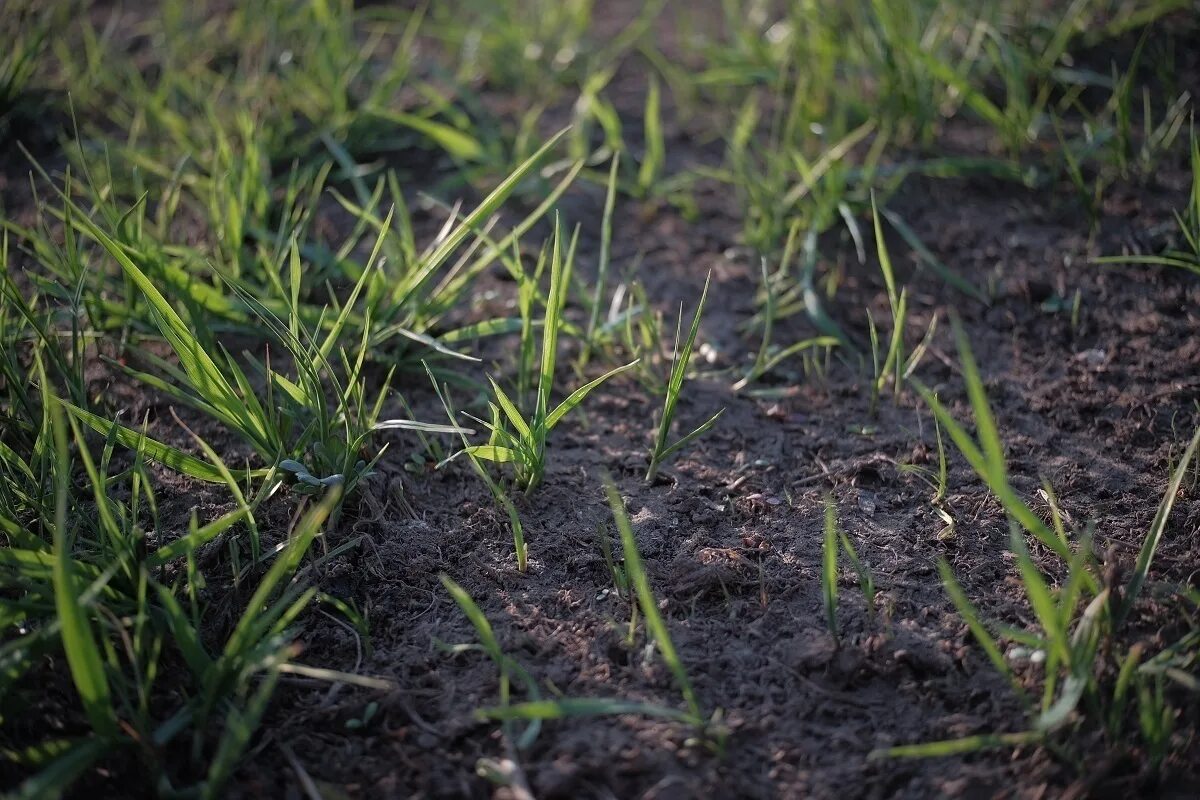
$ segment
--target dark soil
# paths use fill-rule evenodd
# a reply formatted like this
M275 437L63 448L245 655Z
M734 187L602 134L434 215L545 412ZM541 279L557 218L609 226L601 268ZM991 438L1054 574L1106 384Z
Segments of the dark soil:
M613 534L601 476L612 474L627 504L652 586L703 707L722 710L730 735L722 757L695 743L682 724L634 716L549 722L518 761L538 798L1196 796L1200 789L1196 701L1183 698L1176 753L1157 784L1096 731L1078 735L1065 755L1034 747L931 760L868 761L869 750L890 745L1023 729L1028 723L1008 685L990 666L940 585L935 562L945 557L987 620L1033 625L1009 552L1005 513L953 450L946 507L957 524L950 534L931 504L932 490L903 465L936 466L933 418L910 392L869 415L868 376L835 360L825 376L801 376L797 361L766 381L779 395L760 400L730 392L731 371L687 386L679 426L687 430L721 407L728 409L714 430L672 462L652 487L642 481L656 402L629 382L602 387L552 435L545 485L520 504L531 558L529 572L518 574L507 524L482 483L462 463L416 476L403 466L415 442L400 436L327 539L330 547L358 536L362 541L319 574L319 588L363 609L370 622L369 643L331 616L314 612L302 624L300 662L391 679L398 688L386 693L298 680L283 683L229 797L302 797L301 782L289 752L326 797L514 797L475 774L478 759L507 756L497 724L476 720L474 710L498 703L497 667L480 651L449 654L442 645L475 642L475 632L438 580L441 571L457 580L484 610L505 650L551 695L618 698L680 708L679 691L642 632L628 645L629 601L613 592L596 533ZM1048 514L1036 491L1047 480L1075 524L1096 523L1096 551L1126 568L1132 564L1180 451L1200 420L1200 281L1179 271L1089 265L1089 257L1138 248L1156 251L1185 190L1185 162L1176 157L1147 185L1120 185L1109 194L1096 235L1068 194L986 180L913 180L889 203L945 263L995 296L990 306L967 298L916 266L899 240L890 243L912 302L912 344L936 314L940 328L918 374L961 419L970 419L947 316L958 316L981 365L1017 489ZM641 254L646 287L671 319L681 299L691 308L709 269L714 284L700 339L716 352L713 368L742 367L755 344L739 328L753 314L758 265L739 244L740 224L728 197L714 189L697 193L702 219L689 222L671 207L622 202L616 215L615 272ZM868 610L848 569L841 580L840 647L826 631L819 579L824 500L832 495L846 531L873 571L880 594ZM874 258L860 266L848 242L825 241L823 268L845 271L830 314L865 340L865 308L887 320L887 299ZM1150 579L1194 584L1200 557L1200 491L1192 484L1179 497ZM573 193L568 214L585 225L581 269L593 269L602 192L591 186ZM1138 610L1137 635L1162 643L1182 633L1179 610L1148 601ZM680 128L667 145L673 161L712 161L712 153ZM211 514L223 502L218 492L199 495L175 478L174 514L200 503ZM157 407L160 433L174 426L166 407L127 388L109 393L122 407ZM798 316L775 334L785 344L813 333ZM422 379L413 374L400 389L429 403ZM208 574L220 574L228 554L214 547ZM364 727L349 726L372 702L380 708ZM1034 553L1048 574L1061 572L1053 555ZM119 770L103 791L128 785ZM1066 302L1081 296L1076 325ZM6 159L3 186L18 180ZM282 532L291 506L275 513Z
M824 382L799 383L790 397L756 402L709 381L689 385L681 428L726 406L719 426L649 487L642 480L652 400L626 387L602 392L553 439L546 483L522 508L532 558L528 574L517 574L507 527L481 484L462 467L414 478L386 459L373 486L380 517L353 525L369 541L339 569L329 589L369 609L374 654L358 664L353 636L326 619L311 619L303 660L395 678L400 689L381 698L343 690L333 703L326 688L286 690L275 703L267 737L289 744L313 776L361 796L487 796L489 784L471 774L478 758L503 756L496 725L475 721L472 711L497 703L497 670L483 654L446 655L437 642L474 642L473 631L435 577L444 570L467 589L487 614L505 650L538 680L570 697L607 696L677 706L678 694L659 659L625 643L630 604L614 595L595 531L612 527L599 476L611 471L626 499L651 580L704 707L723 709L731 734L724 759L688 743L689 731L678 725L632 717L551 723L520 760L536 797L1052 796L1141 786L1121 765L1099 758L1082 773L1039 750L926 761L867 762L867 752L880 746L1022 729L1023 716L1009 689L982 656L939 585L935 561L945 556L988 618L1019 625L1030 621L1008 553L1005 516L960 458L952 457L947 505L958 526L950 537L930 504L931 490L899 466L937 463L931 417L906 397L871 420L863 376L835 365ZM1121 246L1107 235L1089 245L1081 218L1047 212L1036 196L1001 185L914 185L894 204L946 262L977 283L997 281L992 307L953 296L931 276L911 275L915 325L955 308L976 351L1005 440L1013 483L1029 498L1046 478L1074 521L1097 523L1097 551L1130 566L1164 489L1172 458L1200 419L1200 283L1179 273L1089 267L1087 257ZM622 241L658 243L643 261L657 298L695 298L707 269L713 269L715 299L701 336L725 352L739 352L734 325L751 314L753 266L728 255L736 228L720 215L705 219L703 237L666 209L647 218L637 209L618 216ZM843 575L840 649L824 627L819 575L824 494L835 497L843 525L873 569L880 591L872 620L849 573ZM1154 571L1155 580L1186 580L1200 559L1200 503L1193 489L1179 500ZM967 413L949 334L940 335L920 373L963 418ZM851 266L837 302L847 322L887 303L872 267ZM1150 191L1123 199L1137 208L1132 219L1106 221L1112 235L1163 219ZM278 778L263 767L279 758L268 746L243 775L245 793L269 795ZM1173 765L1173 786L1185 794L1199 787L1193 745ZM1083 298L1079 325L1042 305L1079 289ZM344 725L375 699L383 712L363 734L348 733ZM1143 619L1146 637L1169 636L1172 624L1160 611ZM1190 713L1179 727L1190 741L1196 718ZM403 494L411 511L387 499Z

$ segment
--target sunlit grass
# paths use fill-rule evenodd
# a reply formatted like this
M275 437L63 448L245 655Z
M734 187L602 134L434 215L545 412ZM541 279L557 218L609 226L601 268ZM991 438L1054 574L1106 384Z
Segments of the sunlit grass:
M336 611L371 650L368 608L321 585L326 566L360 544L363 510L393 488L396 439L421 443L403 476L407 493L468 463L511 531L517 582L545 580L532 533L544 526L542 502L562 502L557 439L587 442L583 480L604 467L664 503L689 502L694 486L655 480L668 462L721 422L746 466L768 462L729 420L789 413L758 401L817 387L884 427L901 414L933 412L937 466L900 466L927 481L944 542L974 534L953 490L952 463L963 458L1012 523L1007 551L1029 625L995 626L947 560L937 562L948 604L1025 706L1028 730L893 747L875 756L957 755L992 747L1050 743L1064 753L1093 725L1114 748L1133 741L1151 771L1178 753L1176 687L1191 691L1200 638L1193 629L1173 641L1129 642L1149 588L1194 608L1196 592L1151 581L1175 500L1194 490L1200 432L1172 452L1166 491L1130 571L1118 586L1091 551L1103 532L1068 522L1049 483L1043 483L1049 518L1021 494L964 332L956 334L973 431L921 380L931 357L944 361L944 304L1004 305L991 276L970 274L922 237L912 179L1016 185L1083 210L1101 235L1110 188L1167 170L1187 137L1190 186L1163 251L1097 259L1200 273L1200 143L1181 134L1192 108L1189 94L1157 92L1185 0L1075 0L1059 11L1031 2L720 3L715 30L685 4L643 3L602 41L603 4L587 0L442 4L405 8L338 0L270 0L227 8L169 0L143 16L125 7L12 0L0 16L0 141L8 144L0 243L0 726L52 690L64 719L31 721L47 738L2 751L26 779L15 796L54 797L113 765L135 793L219 798L255 747L280 681L299 676L388 693L392 680L301 663L297 635L316 606ZM725 751L721 685L694 683L687 615L642 555L624 502L611 480L605 488L620 551L600 524L602 569L625 642L667 669L671 688L663 704L564 695L503 649L507 629L451 578L441 580L474 632L500 677L497 704L475 709L478 721L499 725L505 757L481 759L479 773L529 794L519 762L554 720L632 714L676 723L718 757ZM889 635L894 599L870 538L850 540L831 496L806 552L820 555L818 625L851 647L841 572L852 573L880 637ZM678 285L662 252L683 224L685 279L715 262L689 318L681 301L672 339L664 285ZM699 424L676 428L691 397L712 397L693 371L703 361L703 377L732 388L738 415L700 408ZM611 432L595 398L630 392L658 409ZM1093 72L1094 51L1134 34L1133 55L1113 46L1111 69ZM383 696L345 724L361 732L389 713ZM618 451L651 442L644 483ZM957 126L979 135L970 152L945 136ZM594 523L579 503L580 529L561 536L589 541ZM863 309L863 295L888 304L879 320ZM742 276L758 284L743 298L728 294ZM724 514L735 487L714 487ZM440 400L446 420L424 420Z

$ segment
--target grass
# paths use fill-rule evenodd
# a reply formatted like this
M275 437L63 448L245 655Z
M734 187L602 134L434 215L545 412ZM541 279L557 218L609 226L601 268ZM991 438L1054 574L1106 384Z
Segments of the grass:
M979 438L976 442L925 386L917 389L967 461L1007 512L1010 522L1010 552L1014 555L1022 589L1041 631L1033 634L1014 628L1002 628L1002 634L1041 656L1043 676L1040 701L1026 695L1026 681L1011 668L1010 660L944 560L938 566L947 593L994 667L1005 676L1025 703L1030 720L1030 731L898 747L875 752L878 757L935 756L1062 737L1086 722L1085 709L1105 724L1104 734L1113 742L1138 734L1154 768L1161 764L1174 715L1164 690L1164 675L1140 667L1144 649L1139 643L1122 652L1117 638L1140 598L1178 493L1200 444L1200 428L1196 431L1171 475L1162 500L1139 549L1138 556L1124 585L1118 586L1102 574L1092 551L1093 530L1085 530L1077 543L1071 544L1055 502L1050 527L1015 493L1005 473L1003 449L972 352L960 328L956 327L964 378ZM1026 535L1057 556L1065 577L1055 589L1032 557ZM1136 686L1136 698L1131 697L1130 688Z
M688 676L687 671L672 641L647 577L637 546L636 539L622 500L616 486L610 481L606 486L608 501L621 539L627 580L640 608L647 632L671 673L683 699L687 712L685 719L702 733L708 744L719 752L724 748L726 733L721 726L719 709L711 718L706 718Z
M524 528L516 507L506 491L491 475L484 466L481 459L473 450L467 438L467 430L461 430L460 435L463 445L463 450L474 471L485 484L496 503L503 508L507 515L512 535L518 571L524 573L528 566L528 551L524 537ZM453 422L457 418L449 397L448 387L438 383L437 379L427 367L429 377L448 418Z
M544 475L548 436L551 430L595 389L609 379L634 367L637 361L613 369L581 386L552 408L550 395L554 380L562 318L574 257L574 239L564 255L562 228L556 224L550 259L550 279L542 328L541 354L532 412L527 417L495 380L490 378L493 399L489 403L491 421L473 418L490 433L488 444L469 446L458 452L474 459L513 466L515 485L528 494L540 484Z
M41 110L42 102L38 95L36 78L39 65L50 45L50 38L54 29L62 23L62 10L51 7L39 8L35 2L15 2L7 11L4 29L11 37L11 46L0 59L0 142L9 140L18 124L33 120Z
M665 460L710 430L724 411L720 410L691 431L671 444L670 440L671 430L694 346L711 278L711 273L706 280L686 338L680 346L679 327L682 323L683 313L681 305L676 334L676 341L670 374L663 397L663 407L658 423L656 436L649 458L650 463L646 475L646 482L653 483L661 465Z
M1105 253L1096 263L1174 267L1162 280L1184 294L1200 270L1200 144L1189 130L1193 98L1171 80L1194 25L1180 0L1074 0L1051 14L1037 2L715 3L711 16L655 1L618 20L590 0L429 4L411 10L342 0L271 0L228 8L166 0L152 14L76 1L16 3L0 20L0 264L0 770L19 798L114 790L174 797L222 797L255 771L274 780L275 702L329 683L325 705L345 736L393 731L402 754L411 743L392 679L370 675L408 619L380 627L380 590L448 592L476 635L452 654L484 653L498 674L497 699L473 710L477 728L455 732L481 774L516 796L532 796L566 726L612 716L614 729L657 719L692 738L674 744L698 777L742 739L720 769L734 776L759 752L741 673L720 674L725 642L703 640L713 614L747 614L741 568L758 564L757 604L856 648L840 578L853 574L878 643L906 624L906 569L861 559L889 554L891 509L860 528L847 514L876 514L863 484L857 511L843 493L870 470L842 458L848 440L929 485L910 495L945 523L935 542L909 542L989 663L1015 690L1027 729L880 749L875 757L963 755L987 748L1044 745L1087 769L1086 747L1123 755L1146 775L1166 774L1187 757L1199 638L1196 591L1161 572L1173 506L1195 494L1200 433L1171 444L1166 491L1125 574L1092 552L1111 539L1102 525L1074 521L1048 480L1034 502L1027 481L1051 462L1013 462L985 391L984 373L956 322L957 363L946 354L945 310L984 326L1027 324L1003 274L968 273L977 244L946 222L942 188L1044 202L1050 226L1079 214ZM565 563L573 572L559 593L563 629L583 614L582 637L620 639L628 659L588 651L610 683L564 692L514 635ZM1109 201L1167 184L1184 160L1189 187L1159 251L1116 254ZM999 625L986 595L940 554L988 547L1021 591L1019 610ZM1127 300L1071 277L1070 353L1130 341L1096 326L1088 304ZM441 526L464 524L483 498L508 526L501 542L482 529L463 553ZM789 566L819 556L820 612L796 616ZM611 478L600 514L579 490L611 472L645 509L636 529ZM709 269L689 322L680 302L673 340L663 309L675 287ZM944 367L960 373L973 423L960 422L931 377ZM655 479L720 421L724 435L673 482ZM321 614L355 639L357 655L310 644ZM307 793L323 791L288 745L279 748ZM748 622L745 651L777 643L774 630ZM821 526L824 530L789 552L779 543L792 527ZM933 415L937 462L909 427ZM987 518L1009 523L1007 543L978 541ZM397 519L423 525L420 542L391 537ZM711 559L698 580L671 559ZM1059 461L1094 451L1055 439ZM827 425L857 414L852 441ZM630 442L650 442L645 474ZM739 719L727 729L718 706L730 702Z
M1200 276L1200 141L1193 132L1190 143L1190 156L1191 178L1186 206L1182 212L1176 212L1175 219L1181 241L1179 249L1172 249L1162 254L1152 255L1110 256L1096 259L1095 264L1125 264L1161 266L1183 269Z
M149 306L148 314L178 360L180 369L144 353L142 357L158 366L171 380L133 371L129 374L210 416L238 434L267 464L277 463L310 487L341 485L348 491L370 470L370 464L359 457L369 436L376 431L397 428L419 428L425 431L457 432L456 428L401 420L379 420L380 408L390 380L386 380L377 401L367 406L359 377L366 354L366 342L361 343L357 354L341 351L341 379L331 363L335 344L339 341L351 309L369 274L365 271L322 341L318 331L303 330L298 309L293 305L286 324L265 309L255 309L264 328L275 332L299 372L295 380L274 372L269 363L250 362L263 373L267 388L266 403L260 402L247 374L225 350L220 363L208 354L215 339L201 317L186 322L124 250L98 228L85 228L119 264L129 282L143 295ZM140 443L154 457L194 478L213 480L214 469L197 464L179 450L151 439ZM104 435L110 432L128 442L134 431L74 407L71 413ZM290 294L293 304L299 292L301 265L298 251L294 246L289 257ZM332 385L335 401L331 404L326 396L325 379ZM312 472L326 477L314 479Z
M502 650L493 628L480 608L464 589L444 573L440 579L476 632L480 649L495 663L500 673L498 706L476 709L476 717L500 723L506 739L509 762L505 766L493 760L480 761L479 771L502 785L518 785L529 791L519 763L519 751L528 749L540 735L543 721L586 717L634 714L682 722L696 729L706 743L715 748L724 746L718 715L709 720L704 717L683 665L669 635L643 567L632 530L622 502L614 486L610 482L606 488L623 549L625 569L623 580L642 612L647 630L675 679L685 702L686 711L642 703L604 698L571 698L543 699L537 683L528 672ZM523 687L528 700L512 703L512 685L515 678ZM519 721L527 724L519 734L513 725ZM469 647L450 647L451 652L462 652Z
M825 496L824 533L822 549L821 586L827 629L835 641L839 640L838 612L839 596L839 563L842 556L848 560L858 579L861 592L869 615L874 616L876 591L875 584L868 565L861 560L851 541L839 525L836 505L831 497Z
M206 614L196 602L195 588L204 582L194 560L198 549L249 521L267 493L202 526L193 513L187 532L156 548L146 548L142 528L160 533L155 496L142 454L123 472L110 471L115 439L110 436L97 463L83 431L52 392L43 369L37 361L38 382L44 409L42 429L51 443L45 468L50 472L54 491L46 504L18 511L37 514L46 538L8 527L9 547L4 550L4 582L23 591L3 600L4 619L23 622L32 633L5 642L5 690L14 690L47 653L61 652L68 663L70 680L89 725L85 734L40 743L26 755L40 771L20 788L28 796L60 793L90 765L120 749L139 759L161 791L188 791L202 797L218 796L260 719L280 674L297 656L288 629L316 592L297 572L339 497L336 488L303 516L290 537L246 583L253 588L242 613L215 648L201 639ZM170 700L159 695L156 685L169 651L178 664L187 693ZM129 501L117 500L109 487L130 486ZM86 482L79 488L71 476L81 463ZM182 563L187 567L172 579L166 570ZM163 761L166 752L178 752L180 757ZM7 467L14 466L11 452L6 452Z
M878 397L887 381L892 379L895 397L899 397L902 386L901 365L904 360L904 336L907 314L907 292L904 288L897 292L895 275L889 253L884 239L879 216L873 200L872 211L879 264L884 279L892 321L892 329L882 366L879 362L874 324L871 320L872 359L875 366L875 378L872 386L871 405L872 417L877 409Z

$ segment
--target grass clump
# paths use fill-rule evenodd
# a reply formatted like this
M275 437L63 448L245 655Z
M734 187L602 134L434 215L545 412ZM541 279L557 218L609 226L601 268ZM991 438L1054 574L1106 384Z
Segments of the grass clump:
M859 558L856 548L839 525L836 506L832 497L825 498L824 531L822 550L821 585L827 628L835 641L839 641L839 629L837 616L838 604L839 565L840 557L844 555L856 573L869 615L874 616L875 584L868 565Z
M679 328L683 318L683 309L681 304L677 327L675 345L670 375L664 392L663 407L658 423L656 437L649 456L650 463L646 475L646 481L653 484L662 463L671 456L710 430L724 411L720 410L694 429L673 443L669 442L670 433L690 361L711 279L712 274L708 274L686 338L680 346Z
M1182 269L1200 276L1200 139L1193 134L1190 141L1189 158L1191 177L1185 208L1174 215L1181 240L1179 247L1158 255L1109 256L1096 259L1094 263L1107 264L1128 264L1162 266Z
M489 403L492 420L474 419L490 433L488 444L468 446L459 452L475 459L513 466L515 484L528 495L541 483L544 474L548 434L566 415L580 405L593 390L609 379L634 367L636 361L611 370L578 388L552 409L550 396L554 381L560 331L573 262L573 246L563 253L561 227L556 226L550 260L550 281L543 324L540 362L532 412L527 418L495 380L491 379L492 399Z
M490 657L500 671L499 706L477 709L475 715L481 719L500 722L504 733L508 759L502 762L487 758L479 764L479 772L494 782L504 785L521 785L528 791L519 762L520 752L529 748L539 735L544 721L586 717L625 715L631 714L669 719L685 723L698 731L704 741L714 747L723 747L724 737L716 714L711 721L704 718L681 661L671 641L645 574L621 500L610 482L608 486L609 500L621 536L625 567L623 582L633 592L637 607L642 608L647 629L676 680L685 701L686 711L656 705L606 698L568 698L543 699L538 684L520 664L504 653L486 616L467 592L447 575L441 575L441 581L472 625L479 639L479 646L460 646L450 650L480 649ZM512 702L513 679L523 687L529 699L521 702ZM522 731L517 732L514 726L519 722L527 723Z
M760 698L792 710L815 690L837 713L856 701L810 677L812 619L782 631L806 563L819 562L820 626L839 648L851 644L846 587L856 579L868 614L906 615L906 565L889 562L886 598L862 554L893 553L898 497L931 504L946 526L931 547L961 545L975 497L952 478L944 432L1008 515L1007 557L1027 601L1029 624L996 625L947 560L937 565L950 605L1028 712L1022 730L892 748L875 756L961 754L992 746L1045 745L1070 758L1102 737L1150 771L1176 760L1200 647L1196 591L1158 582L1172 505L1197 488L1200 433L1169 450L1171 481L1135 559L1097 558L1095 528L1075 525L1045 482L1039 502L1023 496L965 338L958 345L974 427L958 422L915 374L927 352L946 363L937 326L945 305L969 301L981 324L1013 325L1013 364L1023 363L1022 337L1071 305L1070 339L1091 349L1053 368L1055 379L1106 366L1116 348L1082 302L1113 301L1100 320L1191 291L1188 284L1145 282L1134 299L1032 274L1026 254L1073 238L1061 194L1105 233L1114 181L1145 181L1123 200L1138 201L1173 155L1192 101L1171 82L1178 32L1147 28L1186 0L1074 0L1059 10L1040 2L722 2L712 16L652 0L615 26L593 0L436 3L413 9L344 0L276 0L237 4L166 0L153 8L9 0L0 29L12 34L0 66L0 226L0 769L21 797L111 791L185 798L222 797L235 773L285 780L289 766L308 796L325 791L282 740L315 718L267 711L289 681L302 707L315 679L380 691L392 682L301 662L308 621L337 611L359 657L415 670L398 695L335 708L331 731L407 755L415 739L372 734L438 727L409 712L405 696L425 682L452 715L454 679L419 664L435 620L402 619L373 644L368 620L405 612L455 547L499 582L442 579L476 642L450 650L490 658L499 691L438 751L454 760L491 736L505 752L476 762L478 772L514 796L532 796L523 760L560 795L592 773L559 774L551 720L608 715L657 717L721 756L727 734L718 705L734 697L737 727L757 737L774 724ZM656 481L679 453L715 427L724 409L680 428L699 362L737 394L739 429L713 449L702 487ZM617 536L603 523L592 554L587 497L574 497L601 460L626 472L654 532L668 531L669 615L614 483L604 486ZM548 657L557 681L570 654L539 652L526 668L506 638L564 608L561 635L585 641L587 697L570 697L536 674ZM1190 193L1163 248L1117 260L1200 271L1200 147L1190 139ZM719 337L698 345L700 323L713 324L709 274L687 327L681 302L673 340L658 297L712 265L722 291ZM821 483L861 487L858 508L872 524L825 500L823 537L792 537L787 524L811 507ZM653 419L583 413L623 373L655 400ZM920 443L905 465L902 448L906 388L933 410L936 463ZM484 486L509 529L517 574L504 574L507 543L469 517ZM467 786L454 763L411 778L410 794ZM702 787L757 765L706 765L685 749L681 763ZM795 795L811 776L786 766L750 780ZM678 641L683 630L732 632L746 618L744 643ZM979 275L952 270L916 232L929 230ZM876 470L883 463L926 481L919 498ZM61 98L69 98L75 124L49 154ZM655 766L621 775L607 788L636 794ZM372 758L319 778L378 779ZM858 643L868 661L886 656L887 626ZM465 458L483 486L436 469ZM1161 355L1164 339L1137 335L1131 351ZM1129 642L1177 608L1186 610L1148 640ZM892 257L884 234L904 243L912 271ZM1182 316L1160 309L1152 321L1177 334ZM709 645L707 674L683 659ZM981 184L994 193L976 210L964 205ZM418 422L440 402L448 424ZM637 467L637 442L650 443L644 474ZM342 658L336 637L314 651ZM948 703L964 682L946 672ZM736 317L748 347L723 327Z
M87 230L119 264L126 277L147 300L149 316L178 359L179 369L144 352L141 357L157 366L167 379L148 373L130 372L133 376L210 416L237 434L268 464L280 464L309 488L338 484L348 491L370 470L370 464L359 456L369 436L379 430L406 427L455 432L454 428L397 420L378 420L383 394L369 406L358 377L365 358L365 342L354 357L341 351L343 378L339 380L331 367L331 358L364 280L360 281L322 342L311 332L302 329L298 310L294 308L286 325L264 309L259 313L263 324L282 340L300 375L294 381L274 371L268 363L257 365L267 386L265 402L260 400L247 373L223 347L220 363L208 353L218 349L201 316L185 321L122 247L89 222ZM152 457L195 478L212 481L224 475L160 441L143 442ZM72 413L105 436L111 432L127 445L135 435L130 429L82 409L72 408ZM301 265L295 247L289 260L292 301L298 293ZM325 377L332 383L336 403L327 402Z
M1120 636L1140 598L1175 501L1200 443L1200 429L1195 433L1170 478L1167 489L1126 580L1119 584L1092 553L1093 531L1087 530L1072 544L1052 497L1052 525L1047 525L1018 495L1007 478L1002 446L975 361L961 329L956 327L961 363L978 436L973 438L924 385L917 388L956 446L1010 516L1010 543L1025 596L1041 629L1035 632L1009 627L1001 628L1001 635L1019 644L1005 653L998 639L980 616L944 560L938 567L949 596L994 667L1007 678L1025 704L1032 725L1028 731L896 747L875 752L874 756L935 756L1031 742L1063 741L1083 724L1100 724L1110 745L1129 748L1131 734L1145 751L1152 770L1165 758L1175 714L1168 701L1167 684L1176 679L1187 689L1195 683L1172 666L1180 659L1188 660L1185 640L1148 659L1141 644L1122 649ZM1009 662L1034 655L1041 665L1042 683L1040 699L1027 696L1026 685ZM1065 576L1056 588L1032 557L1027 535L1058 558L1058 567Z
M35 376L44 412L40 431L49 445L43 466L45 504L35 494L24 508L2 525L9 545L0 552L0 578L7 589L0 601L0 615L23 631L0 646L6 668L0 685L5 721L36 698L39 664L62 653L71 687L88 726L4 755L33 773L19 788L17 796L58 796L93 765L120 752L144 765L147 785L164 794L183 793L204 798L219 797L261 720L281 673L307 669L295 661L292 628L317 591L304 579L302 564L338 499L337 487L305 514L262 571L246 570L239 579L253 590L229 625L215 630L200 591L205 582L196 557L209 544L232 537L249 521L270 490L202 526L194 512L185 534L161 528L156 495L140 447L130 467L114 471L114 436L108 436L98 462L83 431L52 391L39 365ZM161 685L169 672L186 691L163 691ZM6 470L19 467L12 451L2 452ZM120 500L114 490L128 488L127 500Z
M48 4L43 5L31 0L14 0L6 6L4 17L0 22L0 34L9 43L0 57L0 144L10 144L26 131L46 110L45 90L37 85L50 66L48 58L52 34L64 21L64 9Z

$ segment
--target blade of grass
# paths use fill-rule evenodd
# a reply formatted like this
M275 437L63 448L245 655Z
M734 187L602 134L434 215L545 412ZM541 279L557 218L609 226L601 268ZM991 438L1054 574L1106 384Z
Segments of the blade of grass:
M838 566L837 562L838 544L838 526L835 506L831 497L827 496L825 500L824 521L824 533L822 555L821 587L827 627L834 640L838 641L837 607L838 599Z
M44 371L41 376L43 399L49 411L54 443L55 508L53 542L55 557L53 571L54 598L64 651L72 679L92 728L100 738L109 739L116 735L117 721L103 659L85 609L80 600L80 587L75 578L68 534L68 512L71 464L68 447L67 424L62 407L49 391Z
M621 538L628 580L635 593L649 632L683 696L692 724L699 726L703 725L703 716L699 702L692 688L685 668L672 642L666 625L660 613L640 557L632 528L622 500L615 485L609 478L605 483L608 500Z
M1164 532L1166 524L1190 464L1200 446L1200 428L1198 428L1176 467L1139 553L1134 569L1126 586L1125 597L1116 620L1118 624L1124 621L1136 602L1145 581Z

